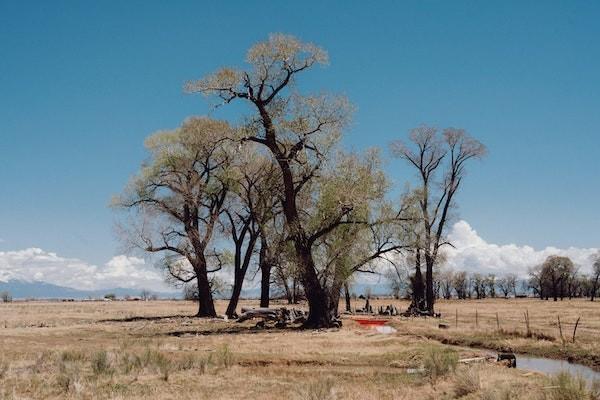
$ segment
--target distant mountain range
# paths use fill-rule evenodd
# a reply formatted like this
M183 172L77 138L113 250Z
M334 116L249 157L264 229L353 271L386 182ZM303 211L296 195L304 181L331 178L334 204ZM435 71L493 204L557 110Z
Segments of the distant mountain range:
M122 298L126 296L136 297L140 296L142 288L113 288L97 290L80 290L39 281L10 280L6 282L0 281L0 292L8 291L14 299L89 299L87 298L98 299L102 298L107 294L114 294L117 298ZM351 293L358 295L364 294L370 290L372 295L376 296L389 294L389 285L381 284L353 284L350 289ZM260 298L260 288L251 288L242 290L241 298L254 299ZM150 293L164 299L178 298L182 297L182 291L164 292L158 292L150 291ZM214 298L224 299L228 299L230 294L229 289ZM271 294L275 294L274 289Z
M6 282L0 281L0 292L8 291L14 299L26 299L30 298L41 299L81 299L94 298L92 299L102 298L107 294L113 294L117 297L121 298L127 296L135 297L140 295L142 289L138 288L115 288L96 290L80 290L39 281L10 280ZM181 292L157 292L149 291L160 298L181 298Z

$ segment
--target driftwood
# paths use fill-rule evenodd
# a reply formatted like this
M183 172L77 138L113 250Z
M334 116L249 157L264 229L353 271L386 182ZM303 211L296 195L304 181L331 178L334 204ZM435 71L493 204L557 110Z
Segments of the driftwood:
M298 323L303 323L306 319L306 315L304 311L295 309L288 309L284 307L275 309L276 308L248 308L244 307L241 309L242 313L238 318L238 322L242 322L248 320L256 318L262 319L256 327L264 327L266 321L276 321L275 327L284 327L289 324Z

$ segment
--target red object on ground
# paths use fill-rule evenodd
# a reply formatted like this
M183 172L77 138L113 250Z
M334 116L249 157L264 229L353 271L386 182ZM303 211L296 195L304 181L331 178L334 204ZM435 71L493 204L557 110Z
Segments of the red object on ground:
M366 326L382 326L388 322L388 320L378 319L352 319L361 325Z

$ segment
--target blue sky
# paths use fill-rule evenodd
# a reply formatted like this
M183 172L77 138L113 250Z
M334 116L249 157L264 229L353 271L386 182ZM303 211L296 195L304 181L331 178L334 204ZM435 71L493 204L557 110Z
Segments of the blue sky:
M481 163L472 165L461 196L459 213L488 243L567 247L598 247L600 240L599 179L600 119L600 2L535 2L359 1L317 2L233 1L229 2L87 1L26 2L0 0L0 252L34 247L99 264L122 252L113 232L115 214L107 207L112 195L119 193L144 158L143 139L156 130L175 127L187 116L212 112L203 98L183 94L181 87L186 80L200 77L221 66L241 63L249 46L275 32L289 33L322 46L330 53L331 66L311 72L304 80L305 88L346 94L358 109L344 140L344 145L358 149L386 145L393 139L405 137L408 129L423 123L464 128L487 145L491 154ZM412 177L410 169L396 160L386 164L391 177L399 186ZM236 118L233 113L215 112L213 116Z

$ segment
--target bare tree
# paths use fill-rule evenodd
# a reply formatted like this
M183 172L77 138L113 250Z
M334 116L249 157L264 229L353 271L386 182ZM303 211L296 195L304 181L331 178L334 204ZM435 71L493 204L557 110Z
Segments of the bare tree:
M405 160L418 171L419 184L417 193L419 200L420 215L419 222L422 228L422 234L420 246L423 253L426 270L425 279L425 290L426 306L429 313L433 315L435 299L433 283L433 275L434 267L437 261L440 248L448 243L445 238L445 231L454 202L454 198L464 178L466 170L466 165L469 160L483 157L487 151L483 144L469 136L464 130L451 128L445 129L441 138L437 128L422 126L411 131L409 139L412 145L408 145L401 141L397 141L391 144L393 155Z
M246 147L239 153L236 162L236 183L234 191L235 195L230 197L230 201L224 209L222 225L232 240L234 247L233 267L234 271L234 283L230 300L226 312L229 317L235 317L237 307L243 284L255 250L255 246L261 235L265 237L266 226L274 215L275 204L277 197L273 195L277 191L276 183L277 175L270 160ZM259 257L259 265L263 272L263 278L269 282L270 276L265 276L265 253L268 249L264 238Z
M516 288L517 276L514 274L507 274L502 277L498 279L498 286L500 290L503 294L506 299L512 292L516 297Z
M495 275L491 273L487 275L485 283L486 284L488 293L491 298L495 298L496 296L496 290L497 280Z
M190 118L177 130L157 133L146 140L146 146L150 152L150 159L129 185L124 194L115 200L115 205L131 212L134 222L129 232L134 244L150 253L164 253L163 263L170 281L176 284L183 284L195 281L198 288L199 307L197 317L216 317L211 288L209 274L220 269L224 262L220 253L210 248L217 223L232 185L230 169L232 154L229 144L235 133L227 123L202 117Z
M452 293L454 280L454 273L451 269L447 269L440 272L438 278L440 283L441 291L442 295L444 299L449 299L452 297Z
M599 288L600 278L600 252L593 256L593 271L590 280L591 280L590 299L591 301L595 301L594 300Z
M453 280L453 287L457 295L458 299L466 299L469 294L469 281L468 274L464 271L458 271L454 273Z

